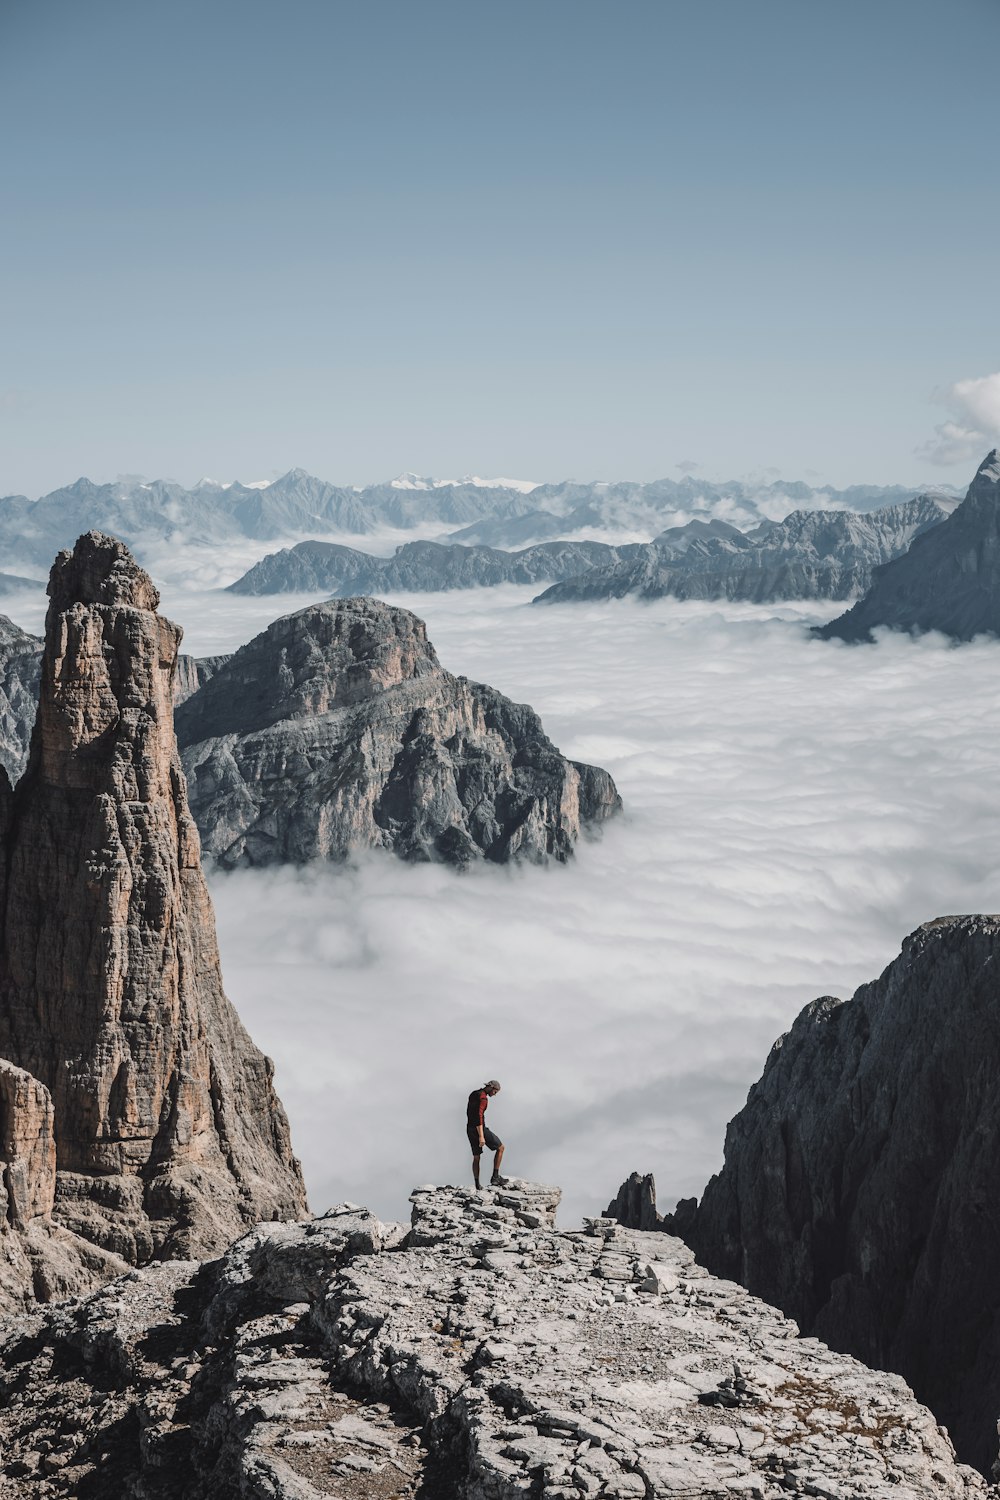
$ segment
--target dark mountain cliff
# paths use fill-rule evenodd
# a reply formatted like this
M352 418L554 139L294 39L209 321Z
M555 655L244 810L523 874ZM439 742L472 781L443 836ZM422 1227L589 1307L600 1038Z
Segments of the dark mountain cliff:
M838 638L855 642L870 640L872 631L882 625L911 632L939 630L959 640L969 640L979 633L1000 634L1000 451L993 449L983 461L963 501L945 522L917 538L908 552L877 570L867 594L853 608L817 632L824 638Z
M874 1366L899 1371L946 1425L962 1457L986 1469L996 1455L1000 1383L1000 1082L1000 920L990 916L943 918L916 931L883 975L846 1002L824 997L807 1006L771 1053L763 1074L727 1131L724 1167L708 1184L700 1205L684 1204L664 1227L683 1234L704 1265L780 1307L809 1331Z

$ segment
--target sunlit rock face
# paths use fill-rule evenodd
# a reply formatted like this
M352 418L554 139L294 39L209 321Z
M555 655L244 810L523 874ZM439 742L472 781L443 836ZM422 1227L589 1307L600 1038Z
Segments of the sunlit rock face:
M206 850L228 867L342 858L361 848L389 848L410 859L450 862L568 859L585 824L601 822L621 806L611 776L598 768L567 761L545 735L537 715L485 685L454 676L440 666L421 619L376 599L358 598L318 604L278 620L225 663L176 713L191 802Z
M51 574L39 704L27 769L13 792L5 778L2 794L0 1054L26 1069L51 1095L56 1158L54 1219L133 1264L157 1256L203 1255L219 1250L250 1223L302 1213L305 1196L268 1060L254 1048L223 992L214 924L173 732L173 688L180 629L157 613L158 592L122 544L93 531L57 558Z
M871 632L879 626L914 632L936 630L963 641L980 634L1000 634L1000 450L994 449L986 456L962 502L946 521L916 539L909 551L877 572L867 594L853 608L817 632L826 638L862 641L871 639Z
M989 915L940 919L921 928L906 941L899 959L846 1003L827 997L810 1003L772 1050L761 1078L727 1131L724 1169L709 1182L699 1207L684 1203L673 1224L712 1272L738 1280L794 1317L804 1329L874 1365L899 1371L948 1428L961 1456L986 1469L996 1455L1000 1388L1000 1289L995 1272L1000 1230L1000 920Z

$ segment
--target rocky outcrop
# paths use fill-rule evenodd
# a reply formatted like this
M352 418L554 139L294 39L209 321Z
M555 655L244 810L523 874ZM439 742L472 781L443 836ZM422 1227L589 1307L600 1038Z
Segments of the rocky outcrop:
M583 826L607 818L621 806L612 779L600 769L568 761L550 744L534 711L441 668L422 621L407 611L365 598L318 604L278 620L223 665L198 693L178 708L176 721L192 806L207 851L226 867L343 858L355 850L382 846L409 858L464 864L475 859L566 860Z
M978 634L1000 634L1000 450L995 449L983 460L966 496L946 522L918 538L906 554L878 570L866 595L850 610L816 632L823 638L838 638L853 642L870 641L874 629L885 626L914 633L937 630L960 640L970 640Z
M209 1266L156 1266L133 1272L92 1297L44 1312L4 1330L0 1371L0 1462L19 1495L91 1499L111 1494L155 1500L317 1500L422 1495L431 1500L574 1500L583 1495L619 1500L689 1495L810 1496L960 1500L991 1494L978 1474L956 1463L947 1437L898 1376L877 1374L814 1340L800 1340L792 1323L733 1284L710 1277L676 1238L625 1232L604 1219L561 1233L549 1223L559 1191L515 1181L497 1192L423 1187L413 1194L412 1228L386 1224L348 1204L308 1224L262 1225Z
M229 660L229 654L224 654L201 658L195 658L183 653L178 653L173 689L173 701L175 708L192 696L214 675L217 670Z
M52 1219L56 1185L56 1154L53 1104L48 1090L29 1073L0 1060L0 1312L8 1314L42 1300L80 1295L127 1269L125 1262L55 1224Z
M333 595L380 594L396 591L438 591L498 585L502 583L527 584L574 577L593 567L613 565L639 551L635 544L616 547L593 541L552 541L511 553L483 546L446 545L432 541L411 542L399 547L392 558L375 557L345 546L311 540L265 557L229 588L231 592L254 595L296 591L323 590Z
M652 1174L641 1175L634 1171L621 1186L616 1196L608 1206L605 1216L624 1227L653 1233L662 1227L664 1217L657 1212L655 1182Z
M304 1211L303 1184L272 1083L272 1064L253 1047L222 990L212 910L201 872L197 834L188 809L172 725L172 692L180 630L156 613L159 596L121 543L89 532L52 567L39 707L27 768L13 793L5 776L0 791L0 921L0 1054L28 1071L50 1094L56 1157L54 1220L133 1264L158 1256L201 1256L218 1251L249 1224Z
M581 577L549 587L535 602L552 603L632 596L639 598L720 599L757 603L785 599L849 599L866 591L878 567L905 552L914 540L943 523L953 504L946 496L920 495L909 501L864 515L848 511L794 511L780 523L766 522L748 534L717 520L710 523L697 521L664 532L625 561L606 567L595 567Z
M1000 919L962 916L933 922L916 932L880 979L861 988L849 1003L825 997L810 1004L773 1049L761 1078L727 1131L724 1168L710 1183L683 1233L701 1260L718 1275L734 1277L824 1339L873 1365L900 1371L948 1428L962 1457L985 1468L995 1456L1000 1395L1000 1286L995 1271L1000 1229L1000 1013L996 975L1000 962Z

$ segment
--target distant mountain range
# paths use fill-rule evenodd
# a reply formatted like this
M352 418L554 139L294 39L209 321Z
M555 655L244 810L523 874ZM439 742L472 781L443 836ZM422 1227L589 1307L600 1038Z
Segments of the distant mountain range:
M627 557L548 588L535 603L555 603L634 596L640 598L722 599L759 603L782 599L855 599L869 587L876 568L905 552L915 538L944 522L957 502L939 495L922 495L865 515L853 512L795 511L780 523L764 522L748 535L721 521L693 522L684 527L669 529Z
M869 586L874 568L906 550L915 535L942 522L957 502L948 497L926 495L864 515L849 511L795 511L782 522L763 521L748 534L721 520L694 520L662 532L651 542L615 546L597 541L553 541L510 552L491 547L427 541L406 543L388 560L337 544L311 540L267 556L230 587L232 592L246 594L323 591L332 595L449 590L509 583L554 582L538 600L547 603L626 596L728 599L758 602L783 598L856 598Z
M843 490L817 489L800 482L759 484L743 481L712 483L690 477L646 483L565 482L552 484L478 478L442 482L410 475L362 488L337 486L295 468L273 482L229 483L204 480L190 490L170 481L129 478L101 485L84 478L33 501L22 495L0 499L0 540L6 567L15 572L47 571L54 551L70 546L80 534L92 528L118 536L138 554L168 544L210 548L238 540L291 541L312 537L368 536L389 530L446 533L450 542L508 548L599 532L610 542L645 538L690 520L718 518L741 528L780 519L793 509L869 510L904 503L919 492L903 487L854 486ZM0 580L0 590L17 586Z

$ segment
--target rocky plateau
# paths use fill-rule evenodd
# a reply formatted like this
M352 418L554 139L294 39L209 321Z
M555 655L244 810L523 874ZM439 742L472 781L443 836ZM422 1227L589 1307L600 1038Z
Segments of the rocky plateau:
M547 740L537 715L487 686L454 676L441 668L422 621L410 612L367 597L318 604L278 620L224 663L175 713L192 809L206 849L224 867L345 858L363 848L387 848L409 859L465 864L475 860L566 861L584 826L599 823L619 810L620 800L610 775L598 768L569 761Z
M382 1224L366 1210L345 1204L308 1223L262 1224L209 1263L177 1263L134 1270L90 1296L7 1321L1 1332L0 1460L11 1494L81 1500L392 1500L527 1500L658 1500L684 1496L893 1500L964 1500L993 1494L979 1474L956 1462L947 1436L898 1376L878 1373L798 1332L794 1324L740 1287L709 1275L676 1237L627 1231L602 1218L570 1231L553 1226L559 1190L514 1179L498 1190L418 1187L410 1225Z

